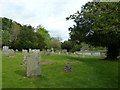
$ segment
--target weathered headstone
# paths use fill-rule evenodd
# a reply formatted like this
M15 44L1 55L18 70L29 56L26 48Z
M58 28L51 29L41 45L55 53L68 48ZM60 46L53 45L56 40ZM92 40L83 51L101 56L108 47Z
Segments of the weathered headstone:
M16 54L18 54L18 49L16 49Z
M3 46L3 50L2 54L6 56L10 54L8 52L9 48L8 46L7 46Z
M52 50L48 49L47 50L47 54L45 55L50 55L50 51Z
M71 72L72 71L72 67L71 63L64 63L64 71L67 72Z
M33 52L32 51L31 47L29 50L29 53Z
M62 54L67 54L67 50L65 49L63 49L62 52Z
M54 53L54 48L51 48L52 53Z
M9 57L14 57L14 50L13 49L9 49L8 51L9 55Z
M39 54L40 50L38 49L36 49L35 52L37 54Z
M59 50L55 50L55 53L58 54L59 54Z
M22 49L24 50L22 50L22 55L23 55L27 54L27 50Z
M27 55L28 55L27 50L22 50L23 59L22 64L22 65L26 65Z
M30 53L27 57L26 68L27 66L27 77L32 77L41 75L41 69L40 58L39 54L38 54L34 52L32 53Z
M46 50L44 48L42 51L42 55L45 56L46 54Z

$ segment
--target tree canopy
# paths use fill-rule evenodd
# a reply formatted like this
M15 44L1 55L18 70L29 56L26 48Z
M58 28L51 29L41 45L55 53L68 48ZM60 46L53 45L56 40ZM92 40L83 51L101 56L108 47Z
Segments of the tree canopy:
M50 40L51 38L48 32L45 28L40 25L38 27L37 25L36 32L38 32L42 37L43 39L44 37L44 42L46 46L44 47L46 48L50 48Z
M50 46L49 47L50 38L51 38L47 30L39 25L36 29L30 25L20 25L22 24L18 23L17 22L12 20L5 17L1 18L2 20L2 31L1 29L2 33L2 46L5 45L10 46L10 48L17 49L21 50L22 49L37 48L42 50L44 48L49 48Z
M66 18L68 20L74 20L75 24L74 26L69 28L70 32L71 41L72 40L73 40L79 43L81 42L85 42L94 46L104 46L108 48L107 58L111 59L115 59L119 54L120 44L119 46L120 40L120 25L119 21L120 19L119 15L120 11L120 2L109 2L103 3L105 2L88 2L81 8L81 12L77 11L78 12Z

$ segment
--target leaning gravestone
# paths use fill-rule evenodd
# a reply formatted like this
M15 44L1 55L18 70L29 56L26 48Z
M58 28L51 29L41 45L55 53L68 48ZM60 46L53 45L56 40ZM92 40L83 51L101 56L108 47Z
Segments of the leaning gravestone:
M67 72L71 72L72 71L72 67L71 63L65 63L64 66L64 71Z
M27 70L27 77L32 77L41 75L41 65L39 59L40 61L40 57L39 54L38 54L35 52L31 53L27 56L26 64Z

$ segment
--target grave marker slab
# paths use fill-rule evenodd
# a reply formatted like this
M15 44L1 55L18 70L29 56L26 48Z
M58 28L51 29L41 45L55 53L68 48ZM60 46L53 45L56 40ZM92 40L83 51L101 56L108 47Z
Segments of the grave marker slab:
M64 71L67 72L71 72L72 71L72 67L71 63L64 63Z
M40 58L39 54L38 54L34 52L32 53L30 53L27 57L26 68L27 66L27 77L32 77L41 75L41 69Z

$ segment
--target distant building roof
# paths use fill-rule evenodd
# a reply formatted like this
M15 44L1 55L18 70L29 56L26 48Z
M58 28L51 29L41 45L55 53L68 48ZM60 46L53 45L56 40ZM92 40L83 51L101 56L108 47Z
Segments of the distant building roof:
M87 44L86 44L80 49L83 50L88 50L89 49L89 45Z

